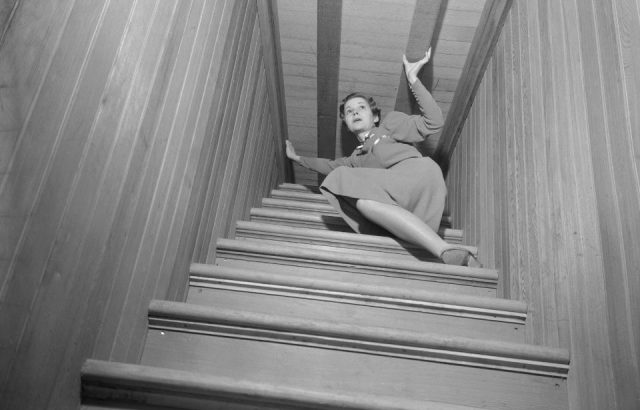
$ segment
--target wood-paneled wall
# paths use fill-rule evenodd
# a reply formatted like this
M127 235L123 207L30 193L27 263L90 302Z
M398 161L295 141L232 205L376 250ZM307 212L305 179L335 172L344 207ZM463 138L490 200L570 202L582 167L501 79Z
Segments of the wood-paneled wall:
M282 139L286 134L278 101L278 53L272 4L263 0L57 0L51 1L21 0L0 52L0 76L13 110L0 113L13 132L2 145L5 171L0 182L1 251L0 256L0 407L10 409L71 409L79 402L79 368L86 357L136 362L144 341L147 305L152 298L182 299L190 261L210 261L217 237L232 233L234 224L276 184L285 180L286 168Z
M303 156L318 157L317 144L317 43L317 0L277 0L280 40L282 51L282 61L284 77L284 85L287 103L288 129L289 138L294 145L298 154ZM318 178L317 173L294 163L295 181L300 184L317 185Z
M504 271L504 295L529 302L530 318L529 342L566 347L571 349L570 400L572 409L640 409L640 372L639 367L640 319L640 178L640 0L615 0L609 3L595 0L515 0L492 60L486 72L452 161L448 179L449 203L454 220L465 232L467 242L479 245L482 262Z

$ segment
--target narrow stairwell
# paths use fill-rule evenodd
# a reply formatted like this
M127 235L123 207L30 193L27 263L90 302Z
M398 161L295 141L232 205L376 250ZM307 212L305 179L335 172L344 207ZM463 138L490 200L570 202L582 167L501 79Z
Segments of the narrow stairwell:
M391 238L353 234L319 193L308 187L284 183L251 212L250 220L237 222L235 237L218 240L215 264L192 264L190 275L190 286L186 303L153 301L149 308L148 333L144 353L139 365L88 360L82 370L83 409L139 409L162 408L185 409L420 409L458 410L485 409L568 409L567 380L570 356L566 350L526 344L524 338L528 307L522 302L497 298L498 271L490 269L476 269L443 265L428 253ZM440 234L449 241L463 243L463 232L451 228L451 220L443 218Z

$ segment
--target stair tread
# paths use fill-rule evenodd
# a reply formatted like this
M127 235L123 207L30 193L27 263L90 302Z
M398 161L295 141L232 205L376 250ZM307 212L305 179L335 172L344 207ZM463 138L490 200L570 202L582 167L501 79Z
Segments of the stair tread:
M401 397L386 397L378 395L351 394L347 395L324 391L289 387L271 383L261 383L207 374L149 366L96 360L87 360L82 367L82 391L85 399L97 399L103 402L108 398L117 402L130 401L137 403L143 402L149 405L167 405L186 410L198 410L206 407L207 403L216 404L221 401L243 405L238 403L274 406L281 409L306 408L312 409L381 410L415 410L480 410L478 408L439 402L416 401ZM232 409L237 407L224 407Z
M454 293L431 292L395 287L367 285L353 281L347 282L241 269L233 267L201 264L192 264L189 289L186 302L214 307L236 309L315 320L338 320L342 323L429 332L451 335L524 343L526 316L526 304L505 299L467 296Z
M382 298L407 302L422 302L449 306L466 307L470 309L484 309L494 311L510 312L524 320L527 312L527 304L516 300L457 294L453 293L429 291L411 288L369 285L355 282L348 282L332 280L321 278L310 278L229 267L210 264L192 263L190 271L192 276L197 276L202 278L213 277L248 282L262 283L275 286L284 286L319 291L366 296L370 298Z
M299 210L303 211L328 213L337 215L339 213L328 202L324 203L307 202L288 199L272 198L263 198L261 202L263 207L267 208L269 207L281 209Z
M354 233L353 231L345 221L341 217L336 214L306 212L286 209L270 208L252 208L250 211L250 219L253 221L266 221L288 225L312 227L318 229L328 229ZM441 226L438 232L439 235L449 242L456 243L460 243L463 237L462 230L449 228L445 226Z
M312 245L301 244L293 247L284 242L280 244L263 243L222 238L217 241L218 249L240 250L259 253L284 256L299 259L310 259L316 261L321 261L333 264L342 264L359 265L373 268L409 270L424 273L436 273L464 278L490 282L495 282L498 278L498 272L494 269L465 267L432 262L401 259L393 259L382 256L363 255L356 253L336 253L317 248Z
M307 189L303 188L299 189L281 185L276 189L272 190L269 198L264 198L269 202L273 200L272 204L276 204L280 201L289 201L296 202L293 207L300 206L304 206L304 204L318 204L329 205L328 200L320 192L318 188L312 189ZM441 225L445 227L451 227L452 223L452 219L450 215L444 214L443 213Z
M330 211L328 210L324 215L319 212L303 211L294 209L261 207L255 207L250 210L250 216L259 216L285 218L289 218L294 220L317 221L321 221L329 217L332 223L348 226L335 210ZM462 236L462 230L451 228L447 226L441 226L440 230L445 231L450 235L455 235ZM307 209L312 209L310 205ZM323 208L324 210L324 207L318 207L318 209Z
M311 191L295 190L287 190L275 189L271 191L270 196L271 198L290 199L296 199L301 201L305 201L321 203L328 203L327 199L318 191L316 192Z
M247 238L277 240L284 240L292 243L315 244L321 245L323 244L346 249L352 249L365 250L371 252L380 252L386 255L396 255L404 257L410 256L417 259L435 259L434 255L413 245L393 237L362 234L351 232L343 232L291 226L287 226L254 221L238 221L236 225L236 238ZM465 245L461 245L474 254L478 252L477 247Z
M427 333L368 326L348 325L327 321L309 320L237 310L214 308L186 303L154 300L149 305L149 324L151 328L182 331L186 329L205 333L218 332L257 337L261 340L283 340L288 344L305 343L342 348L355 348L375 354L387 353L418 358L427 357L431 360L442 360L459 363L533 374L552 375L556 377L566 377L568 371L569 353L564 349L518 343L484 340L454 336L445 336ZM207 325L211 325L213 330L207 329Z
M400 286L496 297L498 278L497 270L463 267L434 262L387 257L355 252L333 252L314 245L298 245L292 246L285 242L268 242L241 240L218 239L214 264L309 277L322 277L333 280L354 281L364 284L376 284L386 286Z
M278 185L278 189L282 190L299 191L317 193L319 193L319 188L318 186L314 186L301 184L291 183L286 183L286 182Z

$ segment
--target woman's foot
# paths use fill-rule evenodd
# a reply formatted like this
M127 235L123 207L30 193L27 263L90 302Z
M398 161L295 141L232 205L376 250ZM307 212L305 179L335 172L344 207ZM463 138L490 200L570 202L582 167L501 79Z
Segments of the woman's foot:
M482 264L478 260L470 251L465 248L461 247L452 247L445 250L441 253L440 258L445 264L481 268Z

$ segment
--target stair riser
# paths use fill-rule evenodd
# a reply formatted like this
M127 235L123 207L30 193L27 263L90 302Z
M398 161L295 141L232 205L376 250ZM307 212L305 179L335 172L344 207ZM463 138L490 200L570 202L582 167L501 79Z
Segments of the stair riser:
M404 272L380 271L354 266L319 266L315 261L294 261L266 259L259 255L234 255L226 254L218 250L215 264L222 266L227 266L245 269L284 274L298 275L303 277L350 282L358 282L363 284L395 287L400 288L404 287L429 291L459 293L457 294L492 297L497 297L496 287L476 286L469 283L463 284L440 281L436 278L411 276Z
M404 359L399 355L370 354L360 351L352 351L348 348L326 348L316 345L298 344L294 338L285 343L271 340L267 342L251 335L234 336L227 333L222 329L220 334L211 333L207 334L185 333L164 329L151 329L149 333L142 363L182 370L188 370L255 382L266 382L300 388L314 389L346 394L377 394L447 402L470 406L514 410L567 409L566 379L476 367L426 360Z
M456 336L520 343L524 343L524 325L514 320L498 319L478 309L462 309L457 311L453 308L446 310L435 305L412 303L404 304L336 296L335 292L310 294L302 291L285 293L272 288L257 289L222 283L217 288L196 286L190 286L187 302L200 305L270 314L325 321L334 321L339 317L341 322L354 325L385 327L392 326L399 329L416 331L433 332L436 328L438 333Z

